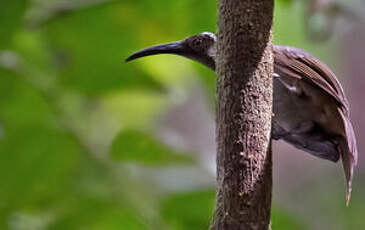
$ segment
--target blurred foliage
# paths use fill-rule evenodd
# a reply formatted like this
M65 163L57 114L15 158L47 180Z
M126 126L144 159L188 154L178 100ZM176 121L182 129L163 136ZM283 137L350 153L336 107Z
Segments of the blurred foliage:
M12 38L12 37L16 31L21 25L23 21L23 19L27 4L27 0L19 0L11 1L7 0L5 1L1 1L0 4L0 29L1 27L0 34L0 49L9 48L7 47L11 44Z
M176 194L170 196L162 201L162 207L161 209L162 215L166 220L168 224L172 226L172 229L180 230L189 229L193 230L208 229L211 219L213 212L213 208L215 196L215 192L210 190L208 191L203 191L186 193Z
M272 214L271 218L272 222L271 221L271 226L273 230L277 229L284 230L294 230L292 229L298 230L302 230L307 229L304 224L302 224L300 220L291 215L287 212L277 208L277 207L274 206L274 209L272 210Z
M214 74L206 68L179 57L155 57L127 65L123 61L131 52L148 45L180 39L204 31L215 31L216 19L216 5L208 0L141 0L99 1L95 0L61 1L33 0L0 0L0 199L0 229L21 230L25 229L50 230L73 229L126 229L130 230L157 229L207 229L213 212L214 190L190 188L176 192L166 191L157 182L137 180L127 166L136 163L152 167L157 170L176 165L200 165L194 154L188 154L184 151L176 150L162 142L156 134L159 118L184 95L188 86L201 80L214 102L215 84ZM275 37L279 43L302 42L309 51L318 48L303 41L302 21L297 15L303 12L302 7L293 5L290 0L277 1ZM305 229L297 219L285 210L273 208L273 229ZM348 229L360 229L364 227L349 220ZM359 215L362 207L358 207L354 215ZM320 46L318 53L326 47Z
M44 31L44 39L47 41L50 51L53 55L54 64L59 72L62 86L78 90L83 93L92 94L101 93L117 89L130 88L161 89L162 87L156 81L146 74L135 72L123 66L121 54L126 48L125 44L135 45L132 34L125 32L131 30L133 25L127 22L132 20L132 15L121 15L125 3L114 3L79 10L59 20L54 19L42 27ZM91 26L85 26L86 23Z
M154 164L160 165L183 162L188 163L192 163L193 161L187 155L176 152L170 148L162 144L161 142L146 134L135 130L122 130L115 138L111 147L111 155L116 159L131 162L137 163Z

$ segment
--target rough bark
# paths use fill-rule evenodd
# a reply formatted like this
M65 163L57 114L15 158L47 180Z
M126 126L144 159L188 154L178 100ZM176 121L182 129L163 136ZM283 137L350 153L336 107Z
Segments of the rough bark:
M272 163L270 134L271 130L272 104L272 86L273 64L271 37L271 31L273 16L273 0L219 0L219 4L217 73L218 77L217 92L218 96L217 117L217 201L215 214L212 225L210 230L237 230L241 229L248 230L268 230L270 223L270 217L272 186Z

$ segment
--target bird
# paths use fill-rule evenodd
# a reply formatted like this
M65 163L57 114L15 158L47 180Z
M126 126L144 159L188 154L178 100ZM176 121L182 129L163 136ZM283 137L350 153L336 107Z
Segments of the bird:
M351 194L354 168L357 164L358 151L355 134L350 119L349 104L342 87L336 76L327 65L309 53L301 49L293 47L280 45L273 45L274 64L273 85L273 108L272 131L272 140L283 140L297 148L320 158L335 162L342 161L346 184L346 204L349 205ZM134 53L124 61L128 62L143 57L161 54L175 54L196 61L215 71L217 52L216 48L217 38L216 33L204 32L196 35L190 36L183 40L149 47Z

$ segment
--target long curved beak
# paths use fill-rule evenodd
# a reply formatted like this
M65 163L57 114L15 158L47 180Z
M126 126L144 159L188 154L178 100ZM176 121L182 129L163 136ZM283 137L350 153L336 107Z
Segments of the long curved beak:
M181 55L183 52L184 48L181 41L177 41L179 42L173 42L171 43L154 46L138 51L133 54L124 61L128 62L142 57L148 56L162 54L172 54Z

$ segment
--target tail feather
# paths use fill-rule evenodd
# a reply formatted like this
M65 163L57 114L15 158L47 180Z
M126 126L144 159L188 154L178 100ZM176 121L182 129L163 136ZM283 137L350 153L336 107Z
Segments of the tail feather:
M344 123L346 135L345 140L341 141L340 143L339 150L341 155L344 172L346 181L347 190L346 199L346 203L348 207L350 201L352 188L352 184L354 167L357 165L358 150L357 149L356 139L352 125L348 117L341 111L340 111Z
M345 176L347 189L346 194L346 205L348 206L350 202L352 189L353 171L355 165L353 161L350 156L351 154L342 150L340 150L341 152L342 162Z

